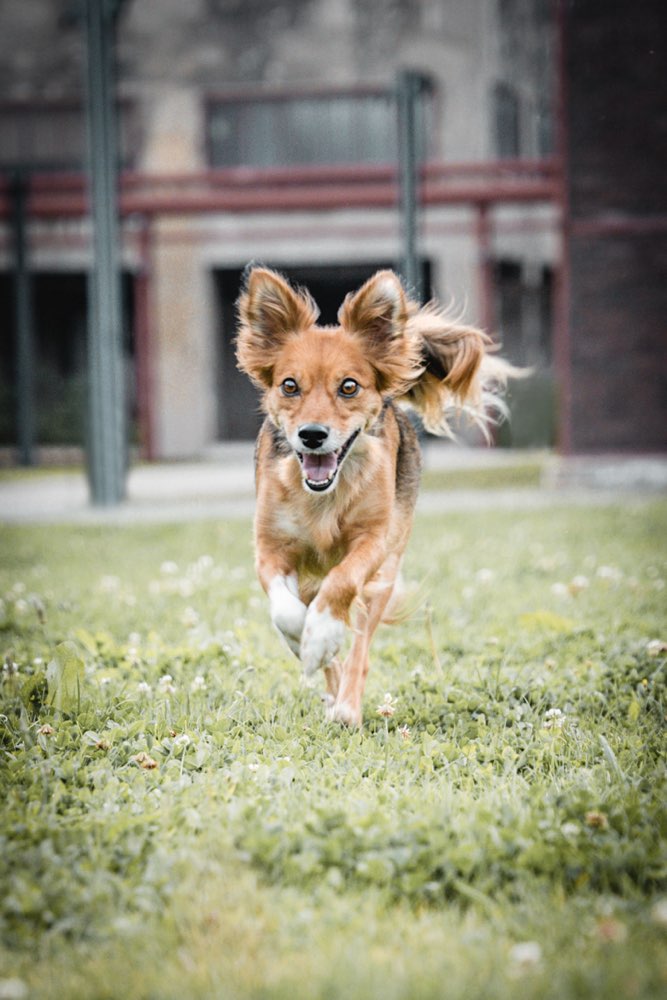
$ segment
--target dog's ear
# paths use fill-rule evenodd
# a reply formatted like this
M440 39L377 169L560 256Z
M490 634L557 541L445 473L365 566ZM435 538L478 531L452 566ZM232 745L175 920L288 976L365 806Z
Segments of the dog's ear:
M317 306L305 291L296 291L277 273L265 268L254 268L248 272L245 290L241 294L237 303L239 322L236 350L238 366L260 386L271 385L271 374L276 353L290 335L314 325L318 315Z
M392 271L384 270L378 272L357 291L348 295L339 311L338 318L342 327L362 340L365 353L377 373L378 388L381 392L394 395L403 390L414 380L419 364L419 354L413 339L408 337L406 328L409 312L408 302L398 277Z
M339 311L339 323L349 331L363 336L371 346L386 347L392 341L402 336L407 318L407 302L399 279L391 270L379 271L355 293L349 293Z

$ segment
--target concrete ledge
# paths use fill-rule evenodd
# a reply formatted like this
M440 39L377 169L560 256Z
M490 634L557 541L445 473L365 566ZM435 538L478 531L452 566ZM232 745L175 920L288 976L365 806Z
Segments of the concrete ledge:
M570 489L607 490L618 492L636 492L667 493L667 455L609 455L554 456L544 465L543 480L544 488L557 490Z

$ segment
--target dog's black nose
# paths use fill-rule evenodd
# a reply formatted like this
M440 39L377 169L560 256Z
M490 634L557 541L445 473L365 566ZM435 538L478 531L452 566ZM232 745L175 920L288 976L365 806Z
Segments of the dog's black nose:
M307 424L299 428L298 436L306 448L312 449L316 449L322 446L329 433L329 429L323 425L317 424Z

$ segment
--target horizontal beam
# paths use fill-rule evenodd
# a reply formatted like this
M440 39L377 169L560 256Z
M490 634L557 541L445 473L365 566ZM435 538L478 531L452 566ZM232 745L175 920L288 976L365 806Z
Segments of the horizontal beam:
M355 208L395 207L398 197L398 180L395 168L383 165L371 166L346 165L338 166L297 168L212 170L172 175L125 172L121 180L120 210L123 215L138 213L146 215L309 211ZM458 164L427 164L420 173L420 198L424 205L491 205L498 203L552 202L560 200L561 178L558 164L553 161L501 161L492 163ZM89 204L82 175L69 174L33 175L29 188L28 211L31 218L79 217L88 214ZM10 213L10 196L8 186L0 181L0 217Z

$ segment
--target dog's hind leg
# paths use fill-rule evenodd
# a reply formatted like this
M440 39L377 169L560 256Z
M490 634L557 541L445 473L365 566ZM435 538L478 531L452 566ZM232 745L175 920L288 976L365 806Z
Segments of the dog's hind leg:
M362 700L369 667L369 650L374 633L382 619L386 608L392 596L401 557L391 555L385 562L371 584L365 604L359 609L355 626L355 636L350 650L342 668L336 699L328 710L328 718L353 727L361 727L362 715Z

